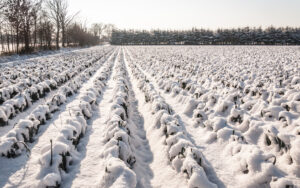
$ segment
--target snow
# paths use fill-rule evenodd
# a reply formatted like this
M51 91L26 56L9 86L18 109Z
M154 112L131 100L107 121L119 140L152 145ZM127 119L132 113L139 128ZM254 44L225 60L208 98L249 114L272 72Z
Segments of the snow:
M66 53L62 53L4 64L0 68L0 187L174 187L207 187L212 188L221 187L300 187L300 158L299 141L300 129L299 61L300 53L293 47L258 47L242 46L238 47L222 46L122 46L100 46Z
M111 187L119 188L136 187L137 183L136 176L136 174L125 165L123 161L119 159L114 157L109 157L111 158L108 158L106 163L105 172L106 172L101 181L102 183L98 186L106 188Z
M278 68L267 61L269 68L263 64L250 67L251 63L244 63L229 61L225 58L219 59L220 63L203 65L211 68L199 69L197 77L193 77L191 69L185 68L179 69L175 67L185 58L192 61L204 58L195 54L195 52L211 49L207 47L199 48L185 47L190 50L183 54L175 48L153 47L127 47L128 51L134 61L134 68L140 67L151 77L149 82L155 85L150 88L161 92L161 96L166 99L166 104L171 104L170 108L184 120L188 132L198 146L203 148L203 153L212 164L211 168L216 169L216 173L222 183L212 176L213 172L209 169L205 170L210 178L221 187L225 184L230 187L241 181L245 187L255 187L261 184L271 185L275 184L271 177L281 179L287 179L287 185L291 184L295 186L299 185L299 177L291 164L290 150L298 133L295 127L299 115L294 105L292 112L291 109L292 105L287 101L298 101L298 96L294 93L299 87L294 88L290 86L293 76L297 75L297 68L289 72L291 78L286 77L280 85L269 79ZM259 167L252 173L254 181L246 181L250 174L241 175L241 179L236 175L237 171L230 172L231 155L240 156L239 160L246 158L247 154L256 151L251 149L257 148L258 155L253 155L250 164ZM221 56L217 50L205 51L207 55L209 52L213 56L205 56L205 58L228 56L229 58L233 52L227 48ZM276 48L265 50L269 54L276 54L281 59ZM231 147L229 155L222 149L236 142L235 147ZM178 156L173 163L180 166L181 162ZM292 63L297 67L297 52ZM134 73L139 79L145 79L138 73ZM145 88L145 84L139 83L139 88ZM244 55L242 50L237 50L237 54ZM254 52L256 48L244 47ZM259 56L258 62L267 57ZM228 73L219 71L223 69L228 69ZM249 150L242 150L249 144ZM295 49L285 49L285 53ZM176 88L176 93L172 92L172 88ZM147 92L146 98L152 98ZM163 114L159 114L156 118L160 118ZM260 156L261 160L253 160ZM219 163L218 158L225 163ZM186 67L194 65L188 63ZM287 70L290 65L285 64ZM210 62L207 58L204 62ZM180 88L187 91L180 91ZM273 57L268 56L271 60ZM252 74L248 73L253 70Z
M8 120L8 119L4 110L0 108L0 126L5 126L7 124Z
M204 185L208 187L216 187L216 185L210 182L207 178L206 173L201 173L200 169L202 168L198 160L201 161L201 157L198 159L199 155L192 152L196 149L186 136L186 131L181 127L183 126L180 122L180 118L178 115L174 114L172 109L156 91L153 85L147 86L147 81L144 85L145 91L145 95L147 95L151 98L153 98L153 105L155 107L152 113L157 113L156 120L154 124L155 127L161 129L161 136L165 137L165 141L168 145L167 151L168 151L167 157L170 161L177 160L173 164L173 168L177 171L181 171L181 173L187 173L188 177L188 183L190 187L200 187ZM141 72L138 74L144 74L137 66L131 67L136 69L131 71L134 72L134 71ZM195 181L195 177L201 177L203 181ZM151 91L147 90L147 89L151 88ZM169 137L173 137L171 141ZM194 171L191 169L199 169ZM193 179L189 178L193 175ZM194 175L195 172L198 175ZM157 121L159 118L160 122ZM190 152L194 154L190 154Z
M291 149L290 150L290 154L291 160L293 167L296 170L293 172L298 178L300 175L300 169L299 171L300 163L300 151L299 147L298 147L300 143L300 139L298 138L299 139L295 139L291 145L292 145Z

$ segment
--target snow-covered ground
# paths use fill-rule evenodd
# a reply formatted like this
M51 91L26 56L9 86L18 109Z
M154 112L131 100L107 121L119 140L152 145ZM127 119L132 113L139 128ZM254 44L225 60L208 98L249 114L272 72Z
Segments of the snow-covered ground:
M5 66L5 65L14 63L30 59L35 58L37 58L50 55L65 53L67 53L78 50L83 49L81 48L61 48L58 50L51 50L41 51L31 54L18 55L18 54L7 56L0 56L0 64L1 66Z
M196 188L217 187L270 187L275 188L300 187L300 52L298 47L225 46L99 46L90 48L14 62L0 68L0 187L185 187Z

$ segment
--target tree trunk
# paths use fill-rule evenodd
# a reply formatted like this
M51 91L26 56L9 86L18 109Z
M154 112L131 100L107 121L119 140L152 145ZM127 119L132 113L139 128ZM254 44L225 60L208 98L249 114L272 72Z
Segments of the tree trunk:
M16 45L17 50L16 48L18 54L19 52L19 27L17 27L16 30L16 43L17 47Z
M4 43L2 33L1 27L0 29L0 34L1 38L0 36L1 40L1 48L0 55L2 50L3 53L4 49Z
M29 23L27 22L24 27L24 42L25 46L24 48L26 49L24 49L27 54L30 50L29 44L30 42L30 36L29 36L30 34Z
M65 25L66 24L62 23L62 47L65 47Z
M9 41L10 36L8 32L6 35L7 41L7 47L9 53L10 51L10 39Z
M59 47L59 37L60 29L61 28L57 27L56 40L56 48L58 51Z
M14 52L14 38L13 35L14 37L13 33L13 29L14 28L10 27L10 39L12 52Z
M35 17L34 26L34 48L36 48L37 38L37 20Z

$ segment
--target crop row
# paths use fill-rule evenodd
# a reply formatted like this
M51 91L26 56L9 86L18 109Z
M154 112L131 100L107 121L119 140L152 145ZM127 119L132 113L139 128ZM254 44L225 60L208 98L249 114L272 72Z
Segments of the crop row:
M168 158L173 168L178 172L185 174L188 180L189 187L217 187L216 185L208 180L205 170L208 166L200 150L192 143L188 137L183 124L181 123L180 118L171 108L160 95L155 89L154 87L137 65L132 63L128 65L132 68L131 69L133 75L139 82L138 86L140 90L144 92L146 102L151 104L152 108L152 113L155 117L154 127L162 132L165 139L165 143L168 150Z
M135 147L136 137L134 127L130 124L129 119L130 118L129 113L130 104L129 103L129 89L127 73L126 67L124 63L121 58L121 61L118 61L115 68L115 73L113 77L115 83L110 110L110 114L105 124L106 128L103 137L104 148L102 151L101 157L105 159L105 173L103 177L101 182L100 187L112 187L110 186L119 187L136 187L137 183L137 176L133 169L136 164L136 156L134 145Z
M66 83L73 78L79 73L85 70L90 67L102 57L105 57L106 53L105 55L97 57L87 61L81 62L84 60L78 61L82 64L79 66L77 66L78 62L76 63L69 63L73 67L68 70L61 73L57 72L50 73L53 74L52 78L46 80L37 84L34 84L30 87L22 91L22 89L12 86L8 87L7 89L12 91L16 94L12 99L4 100L5 98L5 90L0 91L0 98L2 97L4 103L0 107L0 126L8 125L8 121L13 118L18 114L24 111L29 108L32 104L42 98L45 98L49 92L58 88ZM65 91L69 88L64 88ZM47 71L51 72L50 70ZM7 94L6 95L12 96Z
M89 68L88 68L83 72L71 80L67 85L62 87L58 92L58 93L51 98L44 104L37 106L29 116L24 119L22 119L15 125L13 129L8 132L8 133L1 137L0 144L0 155L7 157L15 157L22 153L22 151L26 146L26 142L34 142L34 136L38 134L39 127L45 124L47 120L51 119L53 113L57 111L61 105L67 102L67 98L75 94L79 90L83 83L87 81L98 69L103 63L102 61L98 61Z
M235 169L256 180L252 182L255 185L269 183L273 185L277 184L293 185L293 182L288 179L282 178L277 178L285 176L279 173L274 164L285 171L289 174L299 177L299 161L300 151L297 147L300 141L298 137L299 133L299 127L298 123L299 117L298 86L297 77L291 76L293 72L290 71L290 78L286 77L286 81L282 81L281 88L277 89L277 94L268 87L254 91L248 86L243 83L238 86L234 86L240 79L232 77L225 78L232 81L223 82L219 77L227 75L218 75L212 78L212 80L200 81L197 79L192 80L193 75L197 74L200 68L194 69L185 68L193 65L187 63L184 69L181 64L172 62L170 57L163 59L152 56L147 57L144 52L132 53L139 66L156 78L158 85L166 93L170 94L186 105L185 113L189 116L191 115L195 126L203 128L206 132L206 141L208 145L217 141L227 143L228 155L238 162ZM248 83L253 84L263 81L259 78L254 77L253 81ZM262 87L267 84L259 84L258 88ZM288 93L283 89L290 87ZM288 168L284 167L286 163L290 166ZM270 87L273 83L267 83ZM255 158L257 162L253 162Z
M0 105L7 100L12 98L18 94L22 93L26 89L30 87L38 84L45 81L51 80L55 80L59 84L61 80L65 79L64 77L69 76L67 77L73 76L74 72L73 71L77 69L84 69L87 59L89 63L95 61L109 51L107 49L103 49L102 53L96 52L92 57L89 51L82 51L81 53L69 54L69 53L46 58L29 60L26 61L21 64L14 66L5 66L0 68L1 71L0 76Z
M39 182L37 186L50 187L60 187L62 182L62 178L63 174L68 173L70 165L72 165L74 157L76 154L77 146L80 142L80 138L84 137L88 124L87 123L89 119L93 116L93 111L97 106L97 100L103 92L105 88L107 80L112 70L113 65L112 61L109 61L99 70L100 72L95 79L91 85L83 92L79 96L76 100L72 102L72 107L69 111L69 115L64 121L61 129L58 136L52 141L50 141L50 145L47 146L42 149L42 155L39 160L41 167L41 169L38 176Z

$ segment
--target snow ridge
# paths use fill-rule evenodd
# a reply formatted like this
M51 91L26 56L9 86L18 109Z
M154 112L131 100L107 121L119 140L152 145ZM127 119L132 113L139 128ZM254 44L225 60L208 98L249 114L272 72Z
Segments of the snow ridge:
M184 173L188 180L188 186L192 188L193 187L204 187L213 188L217 187L215 184L209 181L204 170L207 166L200 150L190 141L186 134L183 124L179 121L178 117L171 108L159 94L154 87L143 73L139 68L139 67L132 63L129 66L135 78L139 80L139 87L145 94L145 101L152 104L152 112L155 116L154 124L155 128L160 129L165 138L165 144L167 145L168 157L171 163L171 166L178 172Z

